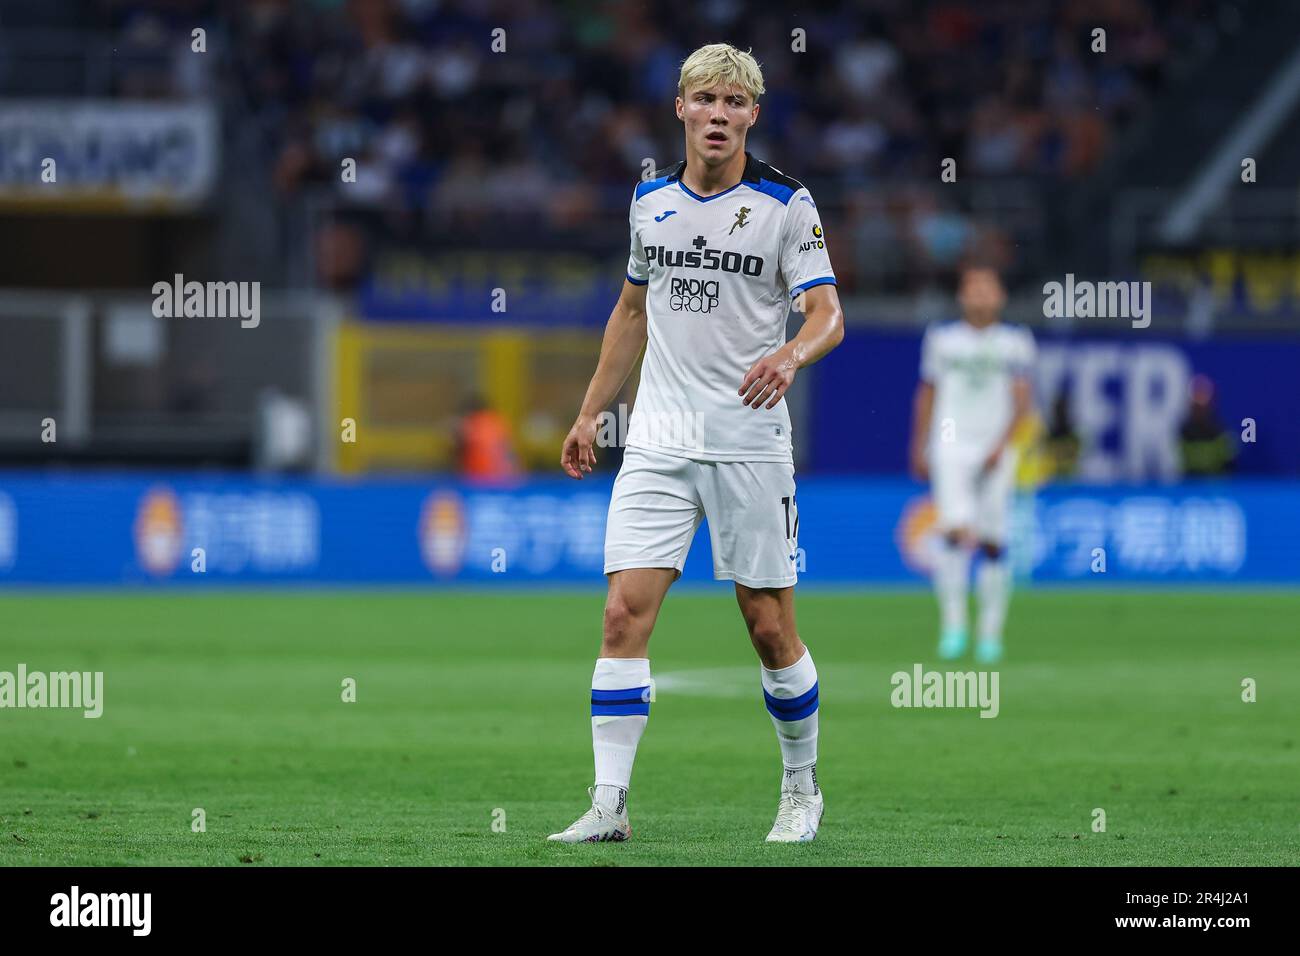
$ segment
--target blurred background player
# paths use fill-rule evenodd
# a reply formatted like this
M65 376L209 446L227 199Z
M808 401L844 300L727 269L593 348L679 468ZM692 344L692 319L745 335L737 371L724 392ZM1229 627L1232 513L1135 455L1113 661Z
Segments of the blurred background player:
M1031 410L1031 372L1035 358L1035 340L1027 329L1002 323L999 318L1007 298L998 272L989 266L971 265L961 270L958 293L962 320L929 327L922 342L921 380L915 393L911 461L917 478L930 478L942 539L932 576L941 611L940 658L953 659L964 655L967 645L967 598L972 549L977 547L981 556L977 574L979 608L976 658L981 664L999 661L1011 579L1006 553L1007 523L1016 470L1015 436Z

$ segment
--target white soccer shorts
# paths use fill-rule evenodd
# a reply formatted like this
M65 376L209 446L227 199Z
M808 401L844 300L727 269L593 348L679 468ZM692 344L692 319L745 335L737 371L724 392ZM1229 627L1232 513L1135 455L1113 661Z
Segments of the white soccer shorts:
M752 588L782 588L795 585L798 523L793 465L787 462L721 462L699 461L629 446L613 487L606 529L604 572L637 568L674 568L680 574L701 519L708 518L715 580L731 580Z
M984 454L957 449L943 449L932 454L930 466L933 498L938 512L938 528L944 532L969 529L979 541L1002 545L1006 543L1008 519L1018 457L1013 449L1004 450L995 468L987 474L980 474Z

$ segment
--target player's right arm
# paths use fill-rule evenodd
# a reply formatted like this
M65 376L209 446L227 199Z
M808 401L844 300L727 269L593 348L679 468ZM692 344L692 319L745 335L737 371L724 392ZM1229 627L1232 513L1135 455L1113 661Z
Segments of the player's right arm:
M570 477L581 480L583 472L590 473L596 462L594 447L600 413L608 407L625 383L647 341L646 286L625 279L620 297L611 314L605 330L597 368L590 382L578 416L564 442L560 463L562 468Z

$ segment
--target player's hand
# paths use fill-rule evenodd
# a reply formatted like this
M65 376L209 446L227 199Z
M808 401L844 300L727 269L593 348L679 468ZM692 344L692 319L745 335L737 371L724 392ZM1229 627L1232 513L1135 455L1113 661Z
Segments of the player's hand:
M798 367L788 349L783 348L755 363L746 375L738 391L744 405L757 409L766 400L766 408L771 409L777 404L793 382Z
M582 480L582 472L591 473L596 462L594 451L594 444L598 426L596 418L580 415L564 441L560 462L562 468L571 478Z
M919 481L927 481L929 477L928 461L924 445L914 445L910 451L910 467L912 475Z

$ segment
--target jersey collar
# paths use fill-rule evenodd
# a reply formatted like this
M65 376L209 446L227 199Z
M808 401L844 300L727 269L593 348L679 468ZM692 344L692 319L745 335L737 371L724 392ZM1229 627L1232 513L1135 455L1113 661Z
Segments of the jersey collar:
M678 162L666 180L670 183L677 182L682 191L687 195L700 202L706 202L723 197L744 183L758 184L762 177L758 170L757 163L752 154L745 151L746 161L740 182L718 193L708 196L700 196L689 189L681 179L687 166L686 159Z

